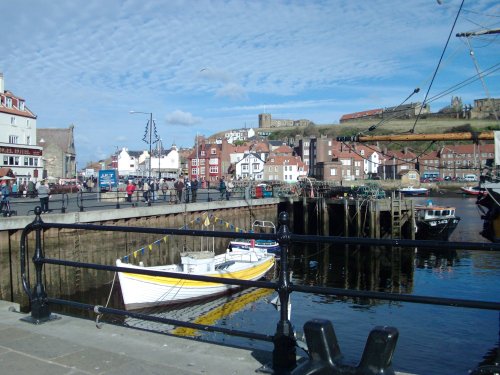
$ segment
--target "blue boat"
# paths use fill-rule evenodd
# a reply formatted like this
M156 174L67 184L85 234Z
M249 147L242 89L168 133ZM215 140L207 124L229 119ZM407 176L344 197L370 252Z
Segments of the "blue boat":
M401 188L397 190L399 192L407 196L418 196L427 195L428 193L428 189L426 188L416 188L412 186L408 186L410 187Z

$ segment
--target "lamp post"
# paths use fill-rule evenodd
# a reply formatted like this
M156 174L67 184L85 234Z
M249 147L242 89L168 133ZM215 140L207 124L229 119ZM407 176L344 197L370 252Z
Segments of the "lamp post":
M147 143L149 143L149 158L148 177L148 183L152 182L151 181L151 165L152 145L152 140L153 120L153 116L152 112L131 111L130 110L130 114L146 114L150 116L149 122L147 126L149 126L149 130L146 131L149 133L149 142L146 139L146 134L143 140Z

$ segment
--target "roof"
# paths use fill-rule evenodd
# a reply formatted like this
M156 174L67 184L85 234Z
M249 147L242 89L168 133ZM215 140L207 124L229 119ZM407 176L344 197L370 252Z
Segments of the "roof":
M55 145L65 153L74 153L73 124L68 128L41 128L37 129L37 145L44 147L49 144ZM43 138L44 142L40 142Z
M268 165L281 165L279 166L288 165L296 165L299 167L304 167L304 164L300 158L300 157L293 156L273 155L268 158L265 164Z
M365 118L363 117L368 117L381 114L383 113L383 108L378 108L380 109L375 109L364 111L347 114L343 115L340 119L340 121L347 120Z
M0 101L0 112L36 119L37 117L32 111L27 108L29 107L24 106L24 110L19 109L19 103L25 101L22 98L15 96L12 92L5 90L4 93L0 93L3 98ZM5 102L5 98L12 98L12 107L7 107Z
M11 168L7 167L4 167L0 168L0 177L8 176L9 177L15 177L15 175L12 170Z

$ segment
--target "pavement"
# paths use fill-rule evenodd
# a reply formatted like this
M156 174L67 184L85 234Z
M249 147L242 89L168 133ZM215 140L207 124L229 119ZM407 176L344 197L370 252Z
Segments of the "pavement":
M271 363L272 353L232 347L190 339L136 330L104 323L101 329L97 329L94 321L57 314L60 319L36 325L19 320L30 315L19 312L19 305L10 302L0 301L0 374L75 375L83 374L128 375L155 375L176 374L181 375L204 374L230 375L239 374L251 374L263 369L263 365Z

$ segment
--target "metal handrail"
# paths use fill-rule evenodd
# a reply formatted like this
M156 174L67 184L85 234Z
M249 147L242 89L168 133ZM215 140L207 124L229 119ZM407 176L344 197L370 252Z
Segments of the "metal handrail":
M500 303L495 302L389 293L353 290L327 287L318 287L292 284L288 270L288 254L291 244L295 242L313 242L408 247L436 247L436 241L394 240L296 235L289 231L287 212L280 213L278 231L274 234L252 233L242 233L181 229L132 227L85 224L64 224L43 222L40 215L42 210L38 206L35 210L36 217L33 222L24 228L21 236L20 257L21 275L23 287L31 302L31 321L38 323L51 320L50 304L70 305L78 308L91 309L100 314L105 312L186 327L230 334L273 342L273 370L277 373L287 373L296 367L296 349L297 343L293 327L288 317L288 305L290 294L294 291L306 293L319 293L327 295L368 298L426 304L483 309L500 311ZM48 297L43 284L43 264L50 264L82 268L168 277L252 287L273 289L277 291L280 299L280 317L274 336L270 336L201 325L169 319L149 316L132 312ZM41 238L42 231L49 228L74 229L152 234L168 234L186 236L205 236L233 238L273 239L279 242L281 250L281 264L278 282L252 281L233 279L224 279L206 276L154 271L146 269L132 269L123 267L45 258ZM27 248L27 235L35 230L35 253L33 257L36 274L36 286L31 290L26 270ZM500 251L500 244L488 244L449 242L438 242L439 247L458 249L474 249Z

